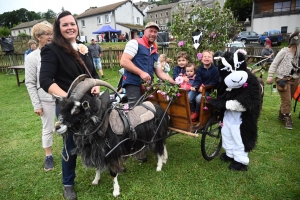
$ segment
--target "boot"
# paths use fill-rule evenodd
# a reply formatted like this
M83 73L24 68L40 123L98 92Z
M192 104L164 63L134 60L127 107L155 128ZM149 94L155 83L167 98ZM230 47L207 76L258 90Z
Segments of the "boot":
M284 116L281 112L281 110L279 110L279 114L277 119L281 121L284 121Z
M282 114L284 115L285 127L285 128L290 130L293 129L292 126L293 122L292 124L291 114Z

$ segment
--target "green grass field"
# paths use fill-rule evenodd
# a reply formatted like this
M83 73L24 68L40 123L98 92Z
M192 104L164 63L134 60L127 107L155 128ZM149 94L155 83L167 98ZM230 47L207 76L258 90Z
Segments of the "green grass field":
M148 162L141 164L130 157L125 164L127 172L119 175L119 182L121 189L121 195L116 199L129 200L149 199L153 200L170 199L239 200L275 200L300 199L300 119L297 119L300 105L297 112L293 113L294 125L294 130L286 130L281 122L276 120L280 101L278 93L271 93L271 86L266 85L265 90L264 105L259 121L259 137L256 149L249 154L250 160L249 170L245 172L233 172L228 170L229 163L223 163L217 158L209 162L202 158L200 150L200 139L178 134L169 138L167 142L169 157L167 164L163 166L162 172L156 172L156 155L148 154ZM54 135L53 153L55 162L55 170L45 173L43 169L44 151L41 146L41 130L42 126L40 118L34 112L25 85L17 86L15 76L0 73L0 90L2 95L0 103L0 126L1 130L0 139L0 199L7 200L42 199L44 200L63 199L61 179L61 159L62 139L59 135ZM96 186L91 185L95 173L95 169L87 169L83 167L79 157L77 165L76 189L78 198L83 200L113 199L112 190L113 183L108 172L102 174L100 185ZM116 85L119 78L117 69L105 69L105 75L111 84ZM24 71L20 76L22 81L24 77Z

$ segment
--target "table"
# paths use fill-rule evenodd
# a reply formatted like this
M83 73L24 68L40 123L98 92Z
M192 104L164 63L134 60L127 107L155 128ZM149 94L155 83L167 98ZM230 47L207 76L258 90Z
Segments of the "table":
M252 63L252 62L256 63L266 58L263 58L265 57L252 55L247 55L246 58L246 62L248 63Z
M25 78L24 80L20 82L19 79L18 70L23 69L25 69L25 66L23 65L19 65L21 66L12 66L7 68L14 70L15 72L16 77L18 86L20 86L21 83L25 83Z

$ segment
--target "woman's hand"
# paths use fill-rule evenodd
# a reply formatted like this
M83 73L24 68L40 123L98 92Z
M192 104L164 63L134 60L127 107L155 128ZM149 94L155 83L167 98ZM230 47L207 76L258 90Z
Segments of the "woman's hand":
M266 84L272 84L273 80L273 78L272 77L268 77L266 82L268 83Z
M34 110L35 113L40 116L43 116L43 109L42 108L40 109Z
M91 94L95 95L99 95L100 91L100 86L96 86L91 89Z
M191 87L190 89L191 91L195 91L197 90L193 87Z

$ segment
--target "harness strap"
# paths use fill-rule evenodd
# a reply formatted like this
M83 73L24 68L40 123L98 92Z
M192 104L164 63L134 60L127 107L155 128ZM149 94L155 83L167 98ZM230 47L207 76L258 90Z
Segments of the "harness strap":
M124 127L124 132L127 133L130 131L130 123L128 119L122 110L116 109L115 109L119 114L120 117L123 123Z
M140 105L149 110L155 115L155 111L150 107L144 104L142 104Z

